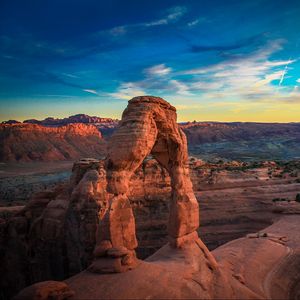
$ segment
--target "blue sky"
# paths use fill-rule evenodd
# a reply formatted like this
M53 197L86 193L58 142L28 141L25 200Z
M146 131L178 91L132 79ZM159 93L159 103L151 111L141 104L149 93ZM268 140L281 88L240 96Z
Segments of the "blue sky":
M179 120L249 121L278 122L300 121L300 1L293 0L195 1L137 1L121 0L117 1L33 0L20 1L1 0L0 8L0 120L12 119L43 118L47 116L61 117L79 113L119 118L129 99L136 95L149 94L163 97L177 107Z

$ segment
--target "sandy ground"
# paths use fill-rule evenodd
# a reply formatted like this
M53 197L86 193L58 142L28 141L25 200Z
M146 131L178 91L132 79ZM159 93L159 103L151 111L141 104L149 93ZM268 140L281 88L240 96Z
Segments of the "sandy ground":
M57 161L53 162L40 162L18 163L6 163L0 162L0 178L15 177L19 176L34 175L52 173L60 172L65 171L71 171L74 161Z
M73 161L63 161L59 162L46 162L24 163L0 163L0 206L21 205L25 204L33 193L43 190L53 188L58 183L68 180L71 174Z

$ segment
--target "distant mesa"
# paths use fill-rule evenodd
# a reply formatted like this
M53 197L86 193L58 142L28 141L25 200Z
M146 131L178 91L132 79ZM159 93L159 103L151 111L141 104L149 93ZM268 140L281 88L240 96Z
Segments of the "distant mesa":
M37 124L45 126L59 126L66 125L72 123L96 124L99 123L113 123L119 121L111 118L103 118L94 116L90 116L85 114L77 114L66 118L62 118L62 119L58 118L48 117L43 120L29 119L24 121L23 123Z
M10 120L4 121L0 124L17 124L21 123L30 124L36 124L46 126L61 126L73 123L95 124L112 123L118 123L118 119L107 118L103 117L91 116L84 114L77 114L64 118L58 118L48 117L42 120L33 119L29 119L25 120L22 122L15 120Z
M14 120L5 121L0 124L0 161L7 162L53 161L78 159L82 157L90 156L100 158L106 154L106 142L102 136L110 136L120 121L110 118L104 118L82 114L78 114L62 119L49 117L43 120L30 119L26 120L22 123L18 121Z
M87 156L102 157L106 152L106 143L98 129L94 125L78 123L74 124L69 124L57 127L47 127L35 124L23 123L17 123L13 124L0 124L0 161L9 162L51 161L72 160Z
M284 160L290 160L299 159L300 147L300 123L266 123L244 122L200 122L194 121L179 123L179 127L184 131L188 141L189 153L198 156L207 161L212 160L218 161L219 159L247 161ZM61 119L49 117L43 120L30 119L21 123L15 120L4 121L0 126L13 127L21 124L26 125L32 124L47 127L59 127L71 124L83 124L95 126L105 140L109 139L119 124L119 120L115 119L79 114ZM90 153L94 157L98 157L96 154Z
M2 124L9 124L7 125L13 124L17 124L22 123L16 120L9 120L7 121L3 121Z

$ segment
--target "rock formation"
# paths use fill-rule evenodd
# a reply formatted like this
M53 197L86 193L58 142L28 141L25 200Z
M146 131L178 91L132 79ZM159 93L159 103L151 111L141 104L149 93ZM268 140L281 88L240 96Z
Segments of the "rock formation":
M95 250L95 254L98 258L89 269L96 272L120 272L131 268L136 264L134 250L137 246L135 231L135 221L128 197L129 182L132 175L148 155L152 154L161 165L168 170L171 180L172 194L171 198L168 230L170 242L174 247L178 247L188 239L198 239L197 231L199 224L198 202L195 197L189 175L187 145L185 136L178 126L176 120L176 109L163 99L156 97L145 96L133 98L129 103L123 114L119 127L110 139L108 146L108 154L106 159L107 181L107 190L109 194L108 208L99 226L99 241ZM107 257L101 258L105 256L112 257L109 264Z
M286 160L297 159L300 146L300 123L290 123L284 124L276 123L247 123L235 122L231 123L213 122L188 122L178 124L187 137L190 154L197 155L207 160L217 159L242 160L266 160L275 159ZM59 119L49 117L43 120L26 120L22 123L15 120L11 120L5 121L0 124L0 142L7 144L3 154L0 146L0 159L7 161L37 161L42 160L46 161L53 160L75 159L86 156L95 157L99 155L98 151L90 150L86 149L78 154L70 153L81 149L75 149L73 143L68 148L66 145L61 147L62 140L60 135L53 136L53 131L44 131L42 136L39 134L37 128L52 127L61 128L69 124L87 124L95 126L100 132L105 139L109 139L112 134L117 128L119 121L109 118L92 117L84 114L78 114L67 118ZM28 132L31 128L35 137L31 136L35 144L39 143L40 147L32 145L32 149L28 146L24 149L22 154L20 143L28 144ZM4 127L8 133L10 130L12 135L18 135L18 138L14 138L2 141L1 134ZM62 152L61 154L55 153L51 153L56 149L47 150L47 146L42 147L41 144L47 145L47 137L53 148L57 144L57 152ZM26 125L39 125L42 127L26 127ZM80 148L84 150L84 146L81 142ZM89 148L92 149L92 143Z
M1 276L2 297L13 294L17 290L34 282L53 279L60 280L84 270L91 264L89 271L85 271L71 278L67 282L71 289L75 291L75 299L116 298L216 298L261 298L268 294L257 289L259 283L244 275L247 271L241 267L247 257L254 253L251 262L246 266L254 270L268 258L266 265L269 271L277 258L277 245L286 242L282 237L285 233L266 235L269 239L260 239L266 236L258 234L256 238L248 238L232 251L231 243L225 247L226 251L215 252L219 265L195 232L198 227L198 206L192 188L187 164L186 143L184 136L176 126L176 114L173 108L163 100L159 98L142 97L133 99L124 113L121 125L108 148L109 153L105 161L89 159L82 160L74 164L72 176L69 183L59 187L54 192L44 192L36 195L22 211L5 222L0 222L1 253L4 253L0 262L3 269ZM152 213L160 212L161 219L167 218L169 210L165 207L170 197L169 243L144 262L137 261L134 250L137 244L135 234L135 221L131 206L133 206L139 224L142 213L147 214L147 208L139 207L139 202L144 196L146 205L150 205L153 193L161 203ZM61 299L72 297L72 292L63 284L45 283L32 286L22 292L24 299L33 299L39 292L46 300L49 295ZM224 173L207 175L210 171L201 168L201 161L197 161L192 172L196 187L200 177L212 180L221 187ZM241 175L236 175L228 180L234 186ZM256 201L249 204L253 213L257 215ZM259 255L260 249L271 249L266 256ZM277 288L283 296L286 292L276 280ZM160 164L144 157L149 154L153 155ZM233 214L231 205L227 212L217 212L224 217L228 213ZM289 281L295 290L298 285L290 278ZM209 205L213 206L212 201L207 201L207 212L209 216ZM258 280L264 280L269 273L265 272ZM297 268L293 267L293 274L298 278ZM237 259L226 259L227 254L232 256ZM128 282L134 282L132 288L128 288ZM284 258L285 249L278 254ZM123 274L96 274L118 272ZM193 223L188 225L190 214ZM299 240L293 247L297 250ZM296 228L297 218L292 225ZM122 272L137 267L130 272ZM93 262L93 249L96 258ZM238 205L244 200L239 198ZM293 232L291 226L287 231ZM242 209L247 208L244 202Z
M255 237L245 237L226 244L218 248L211 253L207 253L199 248L199 240L184 244L182 248L176 250L167 244L132 271L118 274L97 274L85 271L65 281L70 289L74 291L75 295L72 299L194 299L299 299L300 291L299 281L300 277L299 267L300 259L300 239L298 234L299 216L285 216L279 221L264 230ZM209 260L211 255L215 256L218 266L211 264Z
M23 122L24 123L36 124L46 126L61 126L73 123L95 124L110 123L115 123L119 120L115 120L110 118L105 118L93 116L91 116L84 114L76 114L78 115L73 115L66 118L61 119L57 118L49 117L43 120L30 119Z
M72 160L92 156L97 157L105 155L105 142L102 138L101 134L95 126L83 124L70 124L60 127L46 127L34 124L0 124L0 161L7 162L53 161L58 160Z

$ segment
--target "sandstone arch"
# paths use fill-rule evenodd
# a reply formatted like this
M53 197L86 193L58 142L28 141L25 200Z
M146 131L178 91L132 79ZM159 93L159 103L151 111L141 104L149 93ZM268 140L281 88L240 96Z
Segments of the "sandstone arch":
M99 227L97 246L95 250L95 256L107 256L115 257L112 267L96 267L92 264L92 269L112 271L121 271L133 265L135 254L134 249L138 246L135 234L135 222L132 210L127 195L129 180L134 171L138 168L148 154L152 154L162 166L168 170L171 178L172 194L168 230L171 245L177 247L187 239L196 239L198 236L196 231L199 226L199 215L198 204L193 191L187 163L188 156L186 136L177 125L176 109L162 98L150 96L142 96L131 99L127 107L123 113L120 125L109 142L105 166L107 177L107 191L109 195L108 207Z

